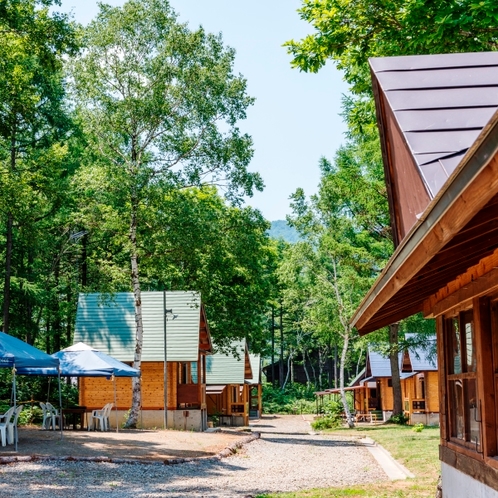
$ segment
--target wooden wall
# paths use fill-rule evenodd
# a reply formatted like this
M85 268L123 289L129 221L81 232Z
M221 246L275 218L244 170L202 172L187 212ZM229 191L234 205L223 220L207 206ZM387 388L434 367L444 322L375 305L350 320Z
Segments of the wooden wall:
M410 414L412 410L412 400L419 399L425 399L425 413L439 413L439 399L438 376L438 372L429 371L423 374L419 374L401 381L402 386L403 406L405 410L405 400L409 401L409 410ZM424 376L425 390L425 398L422 395L421 383L420 379L422 375Z
M142 409L147 410L156 410L164 408L164 377L163 362L142 362ZM114 402L114 389L113 382L103 377L81 377L79 381L79 404L90 409L101 409L106 403ZM116 378L117 403L118 409L127 410L131 407L132 397L131 378ZM178 363L168 362L168 409L175 410L177 406Z
M385 411L393 411L393 388L388 386L388 378L380 378L380 387L381 393L380 391L382 410Z
M426 378L425 384L426 394L426 408L428 412L439 413L440 409L439 400L439 376L437 371L432 372L428 372L425 374Z

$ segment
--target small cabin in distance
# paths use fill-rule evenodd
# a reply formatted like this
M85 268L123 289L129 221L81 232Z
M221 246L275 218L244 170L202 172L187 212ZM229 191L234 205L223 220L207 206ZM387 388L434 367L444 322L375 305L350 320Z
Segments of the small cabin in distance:
M400 353L399 358L400 377L404 412L409 424L422 423L426 425L437 425L439 421L439 398L437 360L430 350L419 347L412 347ZM392 415L394 405L390 359L375 351L369 350L367 354L366 367L351 383L346 389L353 393L354 401L354 410L358 421L388 420ZM339 389L332 389L317 394L323 396L332 393L338 393Z
M142 393L142 407L138 425L145 427L163 427L167 421L167 427L188 430L205 430L207 426L206 383L206 356L212 352L211 337L199 293L188 291L168 291L164 292L142 292L142 308L144 328L141 371ZM111 296L92 293L79 296L74 342L83 342L128 364L133 364L135 345L135 321L134 298L132 293L117 293ZM102 378L80 378L79 383L79 404L90 409L100 409L113 396L111 383ZM122 421L132 402L131 379L117 379L117 407Z
M259 355L250 355L248 349L246 341L239 341L232 344L233 352L219 352L209 356L206 363L206 394L208 415L218 417L220 425L243 426L248 425L251 411L261 413L261 399L260 362Z

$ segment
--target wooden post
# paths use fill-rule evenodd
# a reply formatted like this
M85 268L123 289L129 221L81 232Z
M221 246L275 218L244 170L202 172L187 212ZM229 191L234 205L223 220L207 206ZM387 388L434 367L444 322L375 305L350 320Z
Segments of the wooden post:
M493 345L491 329L491 310L490 303L488 298L475 298L473 301L476 356L477 364L476 372L477 376L477 390L479 403L478 408L478 412L481 423L481 443L484 456L495 456L497 451L497 438L495 421L496 417L495 392L493 362Z

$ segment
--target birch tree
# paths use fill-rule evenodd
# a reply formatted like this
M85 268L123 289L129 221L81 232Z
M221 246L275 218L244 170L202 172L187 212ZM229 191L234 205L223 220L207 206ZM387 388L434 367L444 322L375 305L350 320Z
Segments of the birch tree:
M121 7L100 4L100 12L87 28L84 41L86 49L72 66L71 73L77 109L88 137L90 152L80 179L80 188L100 203L102 212L114 212L118 231L129 258L129 283L134 295L136 331L134 367L141 368L143 329L141 299L140 257L143 237L147 230L143 214L149 207L149 201L157 189L172 190L212 183L224 189L227 198L238 201L240 194L251 195L254 188L262 189L260 175L246 171L252 155L252 142L249 136L241 134L237 127L238 120L245 118L247 108L253 101L246 93L246 81L233 73L234 51L224 46L220 35L207 34L202 28L190 30L187 25L179 23L167 0L130 0ZM127 427L136 427L140 404L140 377L133 382L133 401Z

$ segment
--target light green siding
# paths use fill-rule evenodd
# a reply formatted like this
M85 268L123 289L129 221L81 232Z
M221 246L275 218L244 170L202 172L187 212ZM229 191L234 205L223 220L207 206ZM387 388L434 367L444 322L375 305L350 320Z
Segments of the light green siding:
M245 341L233 342L231 347L238 353L238 358L232 354L227 355L221 352L206 357L206 385L244 384L245 363L246 345Z
M252 371L252 375L253 375L251 379L246 379L246 383L251 384L257 384L261 383L261 362L260 355L251 354L249 355L251 366Z
M164 308L172 310L172 314L167 314L167 361L197 361L199 348L200 308L200 296L198 292L180 291L167 291L166 296L166 306L163 305L163 292L142 292L142 311L144 331L142 361L164 361ZM135 320L133 293L117 293L111 296L104 296L98 293L79 295L74 342L85 342L93 347L122 361L133 361L135 345Z

